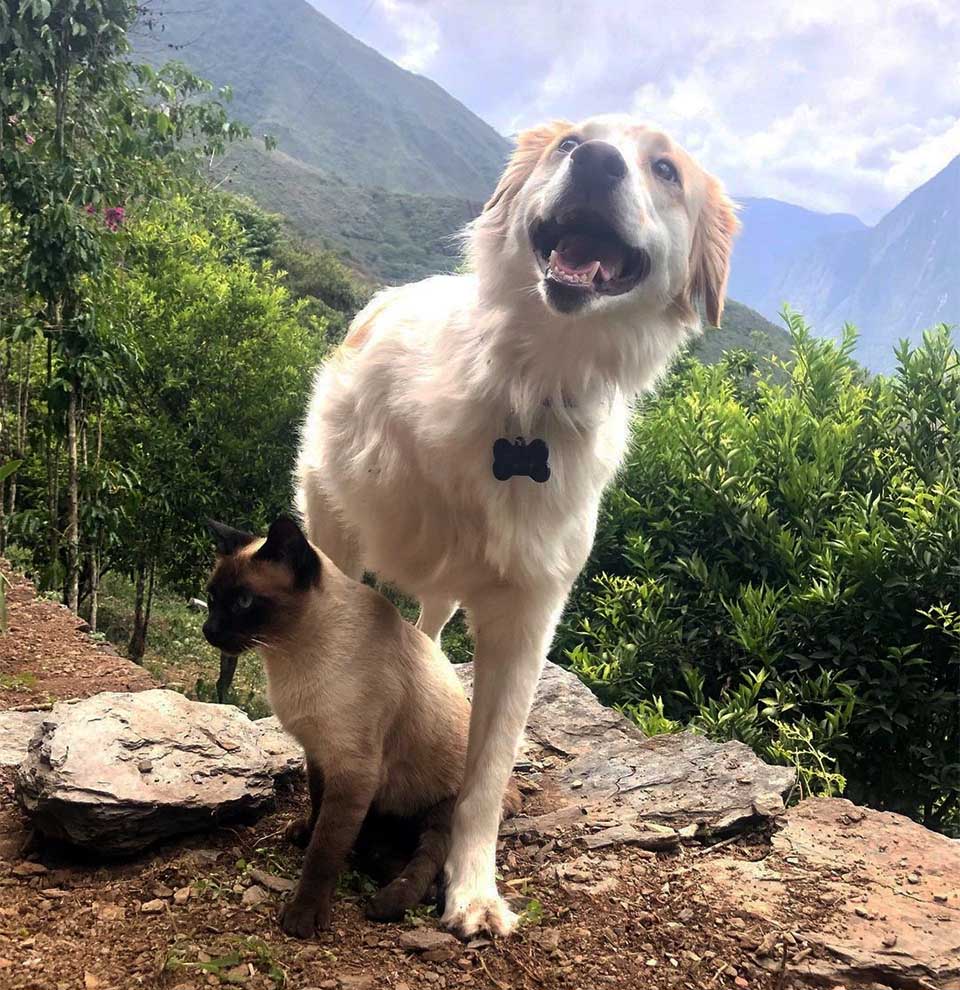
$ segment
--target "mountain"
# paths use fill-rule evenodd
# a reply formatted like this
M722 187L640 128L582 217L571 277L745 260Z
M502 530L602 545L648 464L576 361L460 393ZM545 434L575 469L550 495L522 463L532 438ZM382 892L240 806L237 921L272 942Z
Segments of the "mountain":
M284 215L295 229L308 240L333 249L362 272L378 281L401 283L455 268L461 257L455 233L478 213L482 203L449 196L428 196L353 185L334 175L297 160L278 150L267 152L253 145L231 155L236 178L231 187L252 196L264 209Z
M477 214L492 191L512 144L433 82L402 69L339 28L304 0L203 0L193 5L179 5L173 0L154 0L148 9L157 28L140 27L133 37L135 55L157 65L175 57L216 85L232 88L231 115L249 126L254 134L275 136L278 148L268 152L259 139L232 150L223 168L225 185L252 196L266 209L284 215L305 238L337 250L363 272L381 281L402 282L454 267L460 261L456 232ZM708 329L693 349L709 363L731 346L784 357L790 352L787 333L744 305L729 302L722 330ZM760 217L774 201L754 200L746 206ZM780 230L780 223L770 218L764 230ZM751 254L750 242L741 240L738 251ZM791 216L794 230L803 225Z
M204 0L191 6L160 0L149 7L155 28L139 27L133 38L135 56L157 65L175 57L215 85L232 87L231 115L249 126L255 135L271 134L277 141L277 152L266 154L260 140L230 153L227 163L230 185L291 218L304 236L342 249L361 269L381 279L400 280L455 265L458 250L447 236L477 212L493 188L511 148L507 140L432 81L403 69L346 33L304 0Z
M727 350L740 349L750 351L763 359L772 357L783 363L791 358L791 339L786 329L769 321L755 310L729 298L725 305L721 328L705 327L702 335L691 345L691 352L706 364L715 364Z
M772 318L781 310L783 300L778 298L777 291L786 268L798 254L808 249L821 238L868 229L857 217L847 214L823 214L775 199L736 197L742 228L734 246L729 284L730 294Z
M856 357L872 371L890 371L894 365L894 346L903 336L917 342L923 330L941 322L960 324L960 155L943 170L912 193L873 227L862 225L854 216L818 214L774 200L744 200L743 230L734 252L730 285L731 293L770 318L775 317L785 302L803 314L817 332L836 335L848 321L861 331Z
M422 194L450 195L481 200L488 195L510 149L507 140L429 79L404 70L335 25L304 0L209 0L184 6L173 0L160 0L149 8L164 30L139 31L135 48L156 62L176 57L218 86L229 85L233 91L232 114L252 127L254 133L271 133L288 156L359 185Z
M893 347L901 337L917 341L923 330L941 322L960 324L960 155L947 167L904 199L874 227L822 239L797 256L784 272L778 290L822 332L835 333L848 321L862 332L856 355L869 369L888 372L894 365Z

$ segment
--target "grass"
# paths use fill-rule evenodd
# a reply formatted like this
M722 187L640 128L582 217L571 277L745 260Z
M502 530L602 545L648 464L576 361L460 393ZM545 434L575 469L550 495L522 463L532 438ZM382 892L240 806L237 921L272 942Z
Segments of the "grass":
M34 674L26 672L22 672L16 674L0 675L0 691L28 691L33 689L37 683L37 678Z
M181 596L159 589L155 592L143 665L163 686L200 701L216 701L215 685L219 672L219 653L205 641L201 629L205 613L191 611ZM99 612L99 628L121 653L125 653L132 630L134 607L134 590L132 581L111 573L102 583ZM255 654L249 652L239 659L233 685L227 699L253 718L259 718L271 714L266 699L266 683L262 665Z

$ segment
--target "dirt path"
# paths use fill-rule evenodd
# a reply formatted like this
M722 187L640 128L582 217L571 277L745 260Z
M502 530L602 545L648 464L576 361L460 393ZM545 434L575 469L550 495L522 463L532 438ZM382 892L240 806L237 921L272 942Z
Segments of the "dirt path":
M8 636L0 636L0 710L24 706L40 706L55 700L85 697L104 690L135 691L156 687L155 682L146 671L119 655L109 645L97 643L82 631L86 625L60 604L38 597L31 583L3 568L13 583L7 590Z
M718 896L705 892L696 868L701 852L658 856L638 850L588 854L576 841L525 845L519 838L505 841L499 858L505 889L535 902L519 935L507 941L447 945L425 955L413 955L400 945L401 937L416 926L435 926L429 912L402 925L373 925L362 918L362 895L348 882L334 913L334 931L306 944L286 938L273 921L285 881L296 877L300 855L281 843L281 829L304 798L300 792L282 796L279 810L250 828L225 829L161 848L133 862L106 865L80 862L65 851L37 845L20 854L29 834L13 799L12 774L0 778L0 983L2 990L125 990L136 987L193 990L226 984L258 990L287 988L427 990L466 987L518 990L600 990L604 988L699 988L710 990L778 987L778 977L758 967L751 953L766 935L760 922L734 916ZM35 705L111 689L138 690L154 685L145 672L78 631L76 619L55 604L38 599L21 579L10 592L10 633L0 640L0 707ZM727 846L723 854L758 860L769 852L762 839Z

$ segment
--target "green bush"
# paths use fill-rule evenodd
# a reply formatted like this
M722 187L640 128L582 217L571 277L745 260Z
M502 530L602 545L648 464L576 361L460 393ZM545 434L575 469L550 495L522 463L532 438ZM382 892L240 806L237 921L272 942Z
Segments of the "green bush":
M921 347L900 346L895 376L870 378L850 357L856 335L849 329L840 343L812 338L799 317L787 313L794 346L793 360L762 373L748 355L736 353L710 368L688 357L639 413L626 466L603 506L594 554L573 595L559 646L570 665L604 700L617 705L648 731L672 731L686 725L720 739L740 738L770 760L797 765L804 789L817 793L845 792L856 800L911 815L938 829L956 825L960 811L960 376L957 351L945 326L927 335Z

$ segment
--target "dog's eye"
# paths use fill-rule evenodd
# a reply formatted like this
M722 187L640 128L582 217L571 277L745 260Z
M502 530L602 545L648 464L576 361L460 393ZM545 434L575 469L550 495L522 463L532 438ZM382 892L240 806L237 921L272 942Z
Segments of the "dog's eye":
M679 174L673 163L667 159L661 158L653 162L653 171L658 177L668 182L679 184Z
M574 149L578 147L581 142L576 137L567 137L557 146L557 152L563 155L569 155Z
M235 599L234 606L237 611L249 609L253 602L253 596L249 591L245 590L238 593Z

